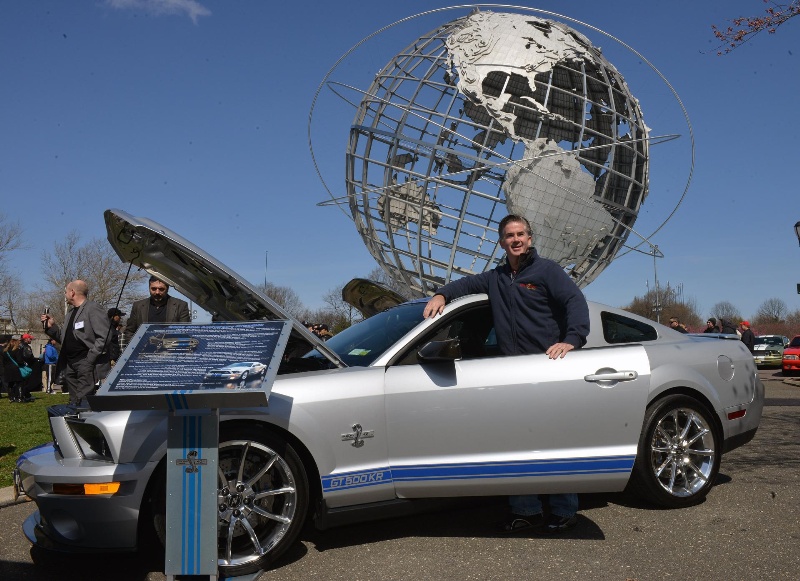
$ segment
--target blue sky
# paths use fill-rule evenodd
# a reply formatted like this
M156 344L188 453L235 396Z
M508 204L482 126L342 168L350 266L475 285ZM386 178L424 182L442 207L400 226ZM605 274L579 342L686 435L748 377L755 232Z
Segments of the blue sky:
M329 197L314 168L308 146L308 117L317 86L338 58L361 39L392 22L451 3L350 0L346 3L174 0L151 2L132 0L66 2L53 0L5 2L0 23L0 211L24 226L27 249L11 256L11 265L30 289L38 283L41 253L74 228L86 239L106 236L102 212L111 207L156 220L187 238L256 284L264 280L267 254L269 281L294 288L308 308L321 307L323 293L350 278L367 274L375 265L350 220L337 208L317 206ZM666 256L657 263L659 283L683 284L684 296L695 299L703 317L717 301L728 300L749 318L766 298L782 298L791 310L800 309L800 249L792 227L800 218L797 188L797 96L800 92L800 18L791 21L773 35L762 35L727 56L718 57L710 25L764 11L760 0L675 0L668 2L542 0L530 6L586 22L624 41L646 57L672 84L689 112L696 143L694 176L685 200L669 223L652 238ZM688 169L685 123L682 150L672 145L654 146L650 194L635 228L647 236L665 219L680 197ZM358 83L376 73L399 49L437 24L461 16L466 10L450 10L404 23L379 36L337 69L338 77ZM584 290L588 298L616 306L627 304L653 284L653 258L632 252L616 261ZM613 41L579 28L607 53L641 101L646 121L655 134L669 132L657 122L676 103L647 67L629 53L615 61ZM344 157L350 116L323 116L314 110L314 151L329 189L342 196Z

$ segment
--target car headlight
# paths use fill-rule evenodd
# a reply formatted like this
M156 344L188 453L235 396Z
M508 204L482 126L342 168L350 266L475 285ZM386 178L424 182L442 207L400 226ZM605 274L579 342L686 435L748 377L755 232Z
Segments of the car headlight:
M798 359L798 355L788 354L787 356L786 353L783 357L783 359L790 360L796 360Z
M68 424L85 459L114 462L107 442L102 432L97 426L78 420L67 420Z

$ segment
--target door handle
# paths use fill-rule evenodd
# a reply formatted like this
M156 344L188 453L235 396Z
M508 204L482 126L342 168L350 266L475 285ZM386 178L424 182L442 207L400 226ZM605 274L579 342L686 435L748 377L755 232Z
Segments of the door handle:
M618 371L611 371L599 370L596 374L592 374L584 376L584 380L588 382L626 381L634 380L638 378L638 373L632 370Z

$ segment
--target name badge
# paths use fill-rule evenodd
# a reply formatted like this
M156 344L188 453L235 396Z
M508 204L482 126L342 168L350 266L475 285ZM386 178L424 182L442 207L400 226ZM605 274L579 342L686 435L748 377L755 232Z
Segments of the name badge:
M76 322L74 326L74 329L77 330L84 328L84 322L82 321L78 321L80 322Z

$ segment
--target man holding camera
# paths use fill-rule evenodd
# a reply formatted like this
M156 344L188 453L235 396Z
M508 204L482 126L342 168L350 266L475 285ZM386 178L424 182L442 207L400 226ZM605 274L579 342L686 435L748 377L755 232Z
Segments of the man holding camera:
M88 299L88 286L83 280L75 280L67 284L65 291L65 300L72 308L67 315L63 330L56 325L52 316L48 313L41 315L41 320L48 336L60 342L62 347L56 370L56 377L63 368L65 382L69 391L71 405L81 406L86 403L85 398L93 392L97 381L103 380L110 370L110 361L106 346L110 333L109 320L105 309L95 302Z

